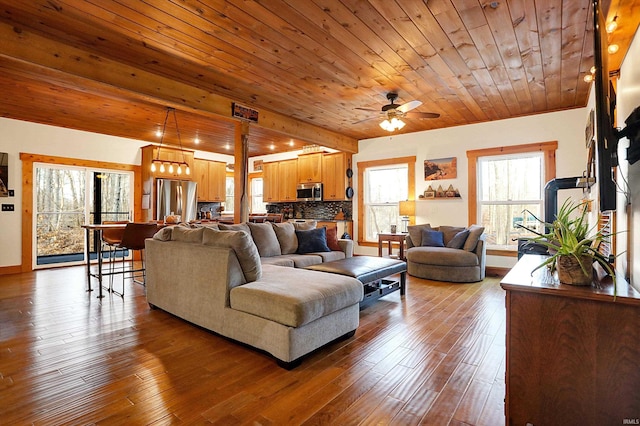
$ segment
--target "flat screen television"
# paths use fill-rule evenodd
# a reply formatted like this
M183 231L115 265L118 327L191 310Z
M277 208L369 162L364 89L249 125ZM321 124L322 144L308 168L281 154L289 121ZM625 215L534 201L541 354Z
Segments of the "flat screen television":
M605 30L605 17L602 12L599 0L592 0L594 15L594 50L595 74L596 124L597 128L596 135L596 154L597 160L596 177L599 193L599 211L608 211L616 209L616 184L614 178L614 169L617 165L617 147L618 139L613 128L615 108L615 93L609 79L607 43L607 34Z

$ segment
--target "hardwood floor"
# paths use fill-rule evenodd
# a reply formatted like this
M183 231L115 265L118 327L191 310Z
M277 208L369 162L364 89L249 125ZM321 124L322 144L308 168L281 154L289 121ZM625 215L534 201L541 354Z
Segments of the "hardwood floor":
M408 277L406 296L402 300L396 291L361 312L361 324L353 338L331 344L308 356L298 368L289 372L278 367L272 357L189 324L160 310L149 310L142 285L127 283L125 297L108 295L100 301L94 293L86 293L85 267L70 267L0 277L0 424L242 424L281 425L286 424L331 425L379 424L504 425L505 296L496 277L474 284L448 284Z

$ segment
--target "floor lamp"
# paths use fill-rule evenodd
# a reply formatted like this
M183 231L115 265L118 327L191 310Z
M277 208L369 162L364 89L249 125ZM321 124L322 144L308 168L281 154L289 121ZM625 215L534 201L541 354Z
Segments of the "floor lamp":
M401 232L405 233L408 232L409 217L415 215L415 200L408 200L406 201L399 201L399 213L402 218L402 228Z

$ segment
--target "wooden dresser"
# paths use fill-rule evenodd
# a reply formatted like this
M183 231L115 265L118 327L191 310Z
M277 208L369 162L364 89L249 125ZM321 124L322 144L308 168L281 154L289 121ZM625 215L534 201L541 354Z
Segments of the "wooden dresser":
M507 425L591 425L596 426L607 425L640 424L640 295L622 279L618 280L617 296L614 300L612 281L590 287L577 287L558 283L545 266L531 275L531 271L544 259L541 255L525 255L500 283L506 291L506 394L505 405Z

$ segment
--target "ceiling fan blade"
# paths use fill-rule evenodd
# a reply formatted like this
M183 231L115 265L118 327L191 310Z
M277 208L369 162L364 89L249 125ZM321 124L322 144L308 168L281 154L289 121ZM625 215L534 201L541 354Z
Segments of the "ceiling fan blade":
M439 118L440 114L436 113L426 112L409 112L405 114L406 119L407 118Z
M417 100L413 100L413 101L408 102L396 108L399 112L405 113L409 111L422 105L422 102Z
M355 109L364 111L375 112L379 112L379 110L375 109L365 108L355 107L357 108L353 108Z

